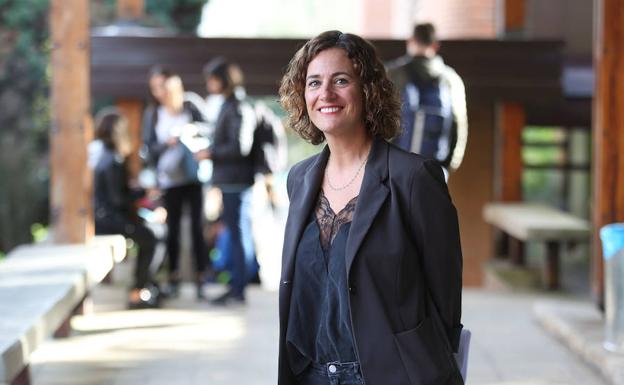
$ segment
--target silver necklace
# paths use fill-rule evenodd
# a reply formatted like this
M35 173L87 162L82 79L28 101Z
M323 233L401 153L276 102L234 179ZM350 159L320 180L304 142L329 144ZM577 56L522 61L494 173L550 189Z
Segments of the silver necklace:
M367 160L368 156L364 157L364 158L355 174L348 183L343 186L339 187L337 187L333 186L330 180L329 175L328 167L326 168L325 173L326 178L328 186L333 190L336 191L340 191L345 189L351 185L355 180L359 174Z

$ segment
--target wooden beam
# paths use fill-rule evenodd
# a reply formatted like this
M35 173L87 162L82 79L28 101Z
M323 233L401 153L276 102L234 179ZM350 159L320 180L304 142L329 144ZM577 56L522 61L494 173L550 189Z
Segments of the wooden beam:
M525 126L526 119L523 105L515 102L503 102L499 104L499 129L497 133L497 145L498 157L495 187L496 185L496 196L497 200L504 201L518 201L522 200L522 156L521 152L522 148L522 131Z
M505 16L505 23L504 28L507 33L521 32L524 28L525 24L525 16L526 12L525 7L525 0L505 0L504 12Z
M610 223L624 221L624 111L621 107L624 103L624 41L624 4L619 0L597 0L595 22L596 40L594 46L594 66L597 75L594 103L593 140L594 144L593 155L593 210L592 215L594 226L592 240L592 291L599 306L603 304L604 280L602 250L598 232L601 227Z
M245 75L245 84L248 95L276 95L280 80L288 63L297 49L305 43L304 39L234 38L161 37L96 36L92 36L92 90L94 96L106 96L116 98L144 98L148 88L146 75L153 64L157 63L172 69L180 74L187 90L205 94L205 84L201 72L203 65L216 56L224 56L240 64ZM535 103L541 105L561 100L562 53L563 43L558 41L488 40L443 40L440 54L462 77L466 86L467 100L510 100ZM405 40L372 40L383 60L390 60L405 54Z
M86 145L92 134L92 127L90 114L89 63L89 0L52 0L50 4L50 22L52 41L51 64L52 73L51 92L51 120L50 145L51 181L50 186L51 222L53 227L54 241L58 243L83 243L93 234L93 226L91 202L91 174L87 166L87 158Z
M117 15L119 19L126 20L137 20L142 18L144 14L144 0L117 0Z

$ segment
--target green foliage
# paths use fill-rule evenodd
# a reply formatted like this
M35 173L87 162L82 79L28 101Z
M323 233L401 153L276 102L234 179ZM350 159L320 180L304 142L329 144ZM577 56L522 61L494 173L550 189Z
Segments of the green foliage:
M530 201L537 201L547 203L559 207L563 204L561 195L563 179L562 171L558 170L538 170L525 170L522 177L523 193L525 200ZM551 164L558 164L564 161L565 155L563 151L560 147L538 147L524 146L522 152L522 156L525 163L534 165ZM560 143L565 135L561 129L553 127L528 127L524 129L522 136L524 142L535 143Z
M194 34L201 19L202 9L208 0L145 0L145 16L141 21L145 26L163 27L168 28L179 33L188 34ZM116 0L95 0L91 2L91 9L92 23L95 25L103 25L112 23L116 20L115 9Z
M31 225L31 233L33 240L37 243L42 242L47 239L49 232L49 231L48 227L39 223L35 223Z
M19 244L31 241L30 225L35 222L47 223L48 172L47 167L47 129L49 122L47 63L49 55L48 32L48 0L0 0L0 106L0 126L2 130L0 134L0 250L7 251Z

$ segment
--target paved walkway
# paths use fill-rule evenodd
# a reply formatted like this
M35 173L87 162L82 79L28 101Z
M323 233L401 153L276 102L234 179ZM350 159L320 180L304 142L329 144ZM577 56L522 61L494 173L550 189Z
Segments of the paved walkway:
M178 384L193 385L276 385L277 327L277 293L252 286L249 294L249 304L245 307L223 309L195 301L192 286L184 286L180 299L168 303L167 308L158 310L124 311L123 306L125 295L124 287L120 286L101 286L94 294L94 314L73 318L74 335L68 339L49 341L35 353L32 367L34 385L166 385ZM464 323L473 330L473 341L469 366L469 384L500 385L538 385L555 384L604 385L603 380L539 326L533 317L533 303L545 297L532 294L497 293L480 290L464 290ZM212 286L209 291L213 296L221 288Z

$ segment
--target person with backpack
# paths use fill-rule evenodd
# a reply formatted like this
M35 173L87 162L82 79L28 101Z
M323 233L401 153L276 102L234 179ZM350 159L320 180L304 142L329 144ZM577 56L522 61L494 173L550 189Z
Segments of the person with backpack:
M467 142L468 130L465 89L462 79L451 67L445 64L438 52L440 45L436 35L435 27L430 23L415 24L412 35L407 41L407 54L387 64L388 75L394 83L402 101L401 114L401 133L393 142L405 150L420 154L428 158L437 160L443 168L447 180L449 172L458 169L462 162Z
M214 122L214 133L213 140L209 148L196 154L197 159L211 159L213 163L212 184L221 190L223 206L222 218L229 232L230 241L229 245L232 270L228 289L210 302L217 305L238 304L245 304L245 290L248 280L246 261L255 257L251 226L251 189L255 180L254 158L252 152L256 120L253 108L236 95L237 88L242 86L242 73L239 68L222 57L218 57L207 63L203 69L207 90L213 97L213 103L218 103L216 109L219 111Z

